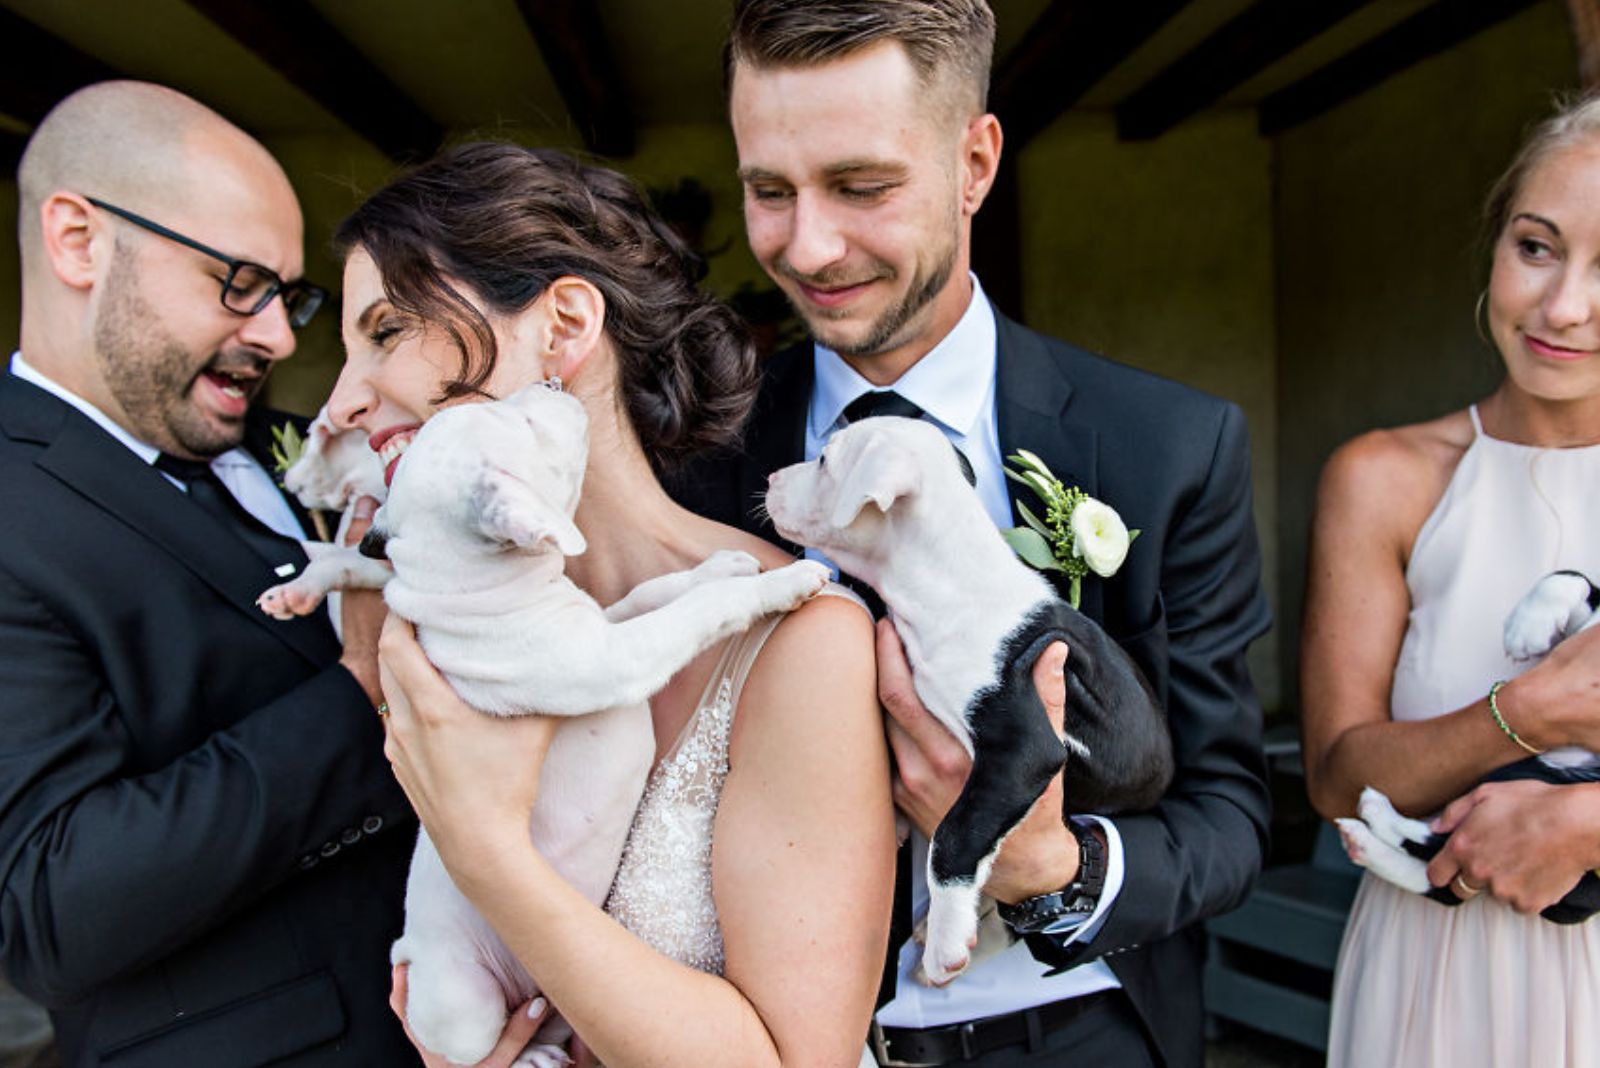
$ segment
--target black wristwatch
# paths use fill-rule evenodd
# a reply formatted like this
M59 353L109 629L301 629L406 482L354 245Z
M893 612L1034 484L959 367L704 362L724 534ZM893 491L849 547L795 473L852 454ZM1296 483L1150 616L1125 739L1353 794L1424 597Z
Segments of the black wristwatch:
M1080 851L1080 865L1076 877L1062 890L1026 899L1014 905L999 904L998 910L1001 917L1011 929L1019 934L1041 932L1063 918L1074 917L1086 919L1094 912L1103 891L1107 870L1106 847L1097 830L1086 824L1075 829Z

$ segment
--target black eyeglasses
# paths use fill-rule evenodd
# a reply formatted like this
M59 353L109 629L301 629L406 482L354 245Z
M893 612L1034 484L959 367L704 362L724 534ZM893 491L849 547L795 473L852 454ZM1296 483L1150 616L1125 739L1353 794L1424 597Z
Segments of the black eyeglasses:
M244 316L252 316L262 311L277 296L282 296L290 326L297 329L304 327L320 308L327 296L325 289L304 280L285 282L276 272L262 265L232 257L132 212L92 197L85 197L90 203L149 231L211 257L227 265L228 273L222 281L221 304L229 310Z

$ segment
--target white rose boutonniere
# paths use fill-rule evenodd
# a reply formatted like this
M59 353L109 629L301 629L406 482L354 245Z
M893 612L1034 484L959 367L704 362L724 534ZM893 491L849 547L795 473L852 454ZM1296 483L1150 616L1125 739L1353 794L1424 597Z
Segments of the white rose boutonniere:
M1018 501L1018 509L1027 525L1002 531L1002 535L1022 560L1037 569L1063 572L1069 582L1069 602L1075 610L1081 602L1081 579L1090 572L1107 579L1119 570L1138 531L1128 529L1116 510L1102 501L1088 496L1080 488L1065 486L1035 454L1020 449L1009 458L1017 468L1005 467L1006 476L1032 489L1046 505L1043 520Z

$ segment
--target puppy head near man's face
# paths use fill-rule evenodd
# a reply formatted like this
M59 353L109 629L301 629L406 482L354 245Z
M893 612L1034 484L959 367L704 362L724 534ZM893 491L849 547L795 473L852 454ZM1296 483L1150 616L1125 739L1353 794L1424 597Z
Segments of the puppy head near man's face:
M891 533L895 526L915 516L927 501L950 500L952 494L971 493L949 441L935 426L924 421L897 417L878 417L859 420L836 433L816 460L787 467L771 475L764 504L778 532L787 539L820 550L845 571L871 584L879 577L883 558L899 541Z
M586 541L573 522L587 460L587 419L579 400L537 382L502 400L451 406L433 415L405 448L385 501L361 547L363 553L399 561L407 552L485 557L509 551L540 553L554 547L562 557L584 552Z
M340 430L335 427L324 407L310 424L302 453L283 474L283 486L306 507L342 512L361 495L381 500L386 496L381 459L367 446L367 434L356 429Z

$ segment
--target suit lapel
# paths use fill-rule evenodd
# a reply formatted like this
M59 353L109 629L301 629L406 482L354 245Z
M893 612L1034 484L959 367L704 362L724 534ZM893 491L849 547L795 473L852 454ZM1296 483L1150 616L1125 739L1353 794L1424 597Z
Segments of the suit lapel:
M759 507L765 493L768 474L804 459L806 421L814 374L812 347L809 342L783 351L772 358L760 400L748 424L739 469L739 498L747 519L759 524L756 532L798 555L804 550L780 537Z
M11 436L47 445L36 461L37 466L163 549L245 615L313 663L324 663L338 651L330 630L316 615L291 622L273 621L255 606L257 595L279 580L240 540L141 459L84 416L47 393L8 375L0 376L0 421Z
M1035 453L1066 486L1077 486L1090 496L1098 496L1098 433L1092 429L1074 422L1066 415L1074 388L1039 336L996 312L998 353L996 392L998 435L1003 459L1020 448ZM1102 619L1102 593L1100 581L1092 575L1083 580L1081 610L1095 620ZM1008 493L1014 522L1020 524L1019 499L1037 515L1042 513L1038 497L1021 485L1007 478ZM1057 583L1063 598L1068 590L1066 582Z

